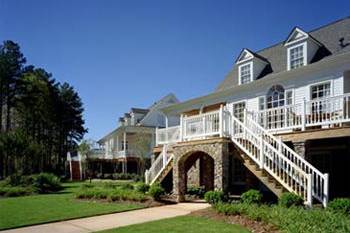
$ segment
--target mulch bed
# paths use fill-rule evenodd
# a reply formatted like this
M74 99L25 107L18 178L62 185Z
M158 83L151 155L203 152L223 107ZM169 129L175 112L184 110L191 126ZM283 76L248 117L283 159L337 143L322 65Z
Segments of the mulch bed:
M145 207L155 207L172 204L176 204L177 203L171 200L163 200L157 201L150 198L142 202L126 200L124 201L110 201L107 199L97 199L79 198L74 199L77 201L86 202L105 203L109 203L113 204L114 203L135 204L141 204Z
M235 224L243 226L250 230L251 232L256 233L280 233L280 231L274 226L273 225L262 222L252 220L245 216L239 215L226 215L218 213L212 208L208 208L206 209L205 209L193 212L189 215L203 217L211 219L218 221L222 221L231 224Z

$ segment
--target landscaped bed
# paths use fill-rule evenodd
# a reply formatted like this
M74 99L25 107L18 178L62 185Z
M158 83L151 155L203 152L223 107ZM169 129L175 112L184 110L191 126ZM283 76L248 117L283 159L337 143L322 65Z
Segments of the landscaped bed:
M164 190L159 184L155 184L151 186L151 187L141 182L94 182L90 183L85 183L76 191L75 195L77 199L83 200L103 202L120 202L141 203L145 206L149 207L162 205L163 203L159 202L160 196L164 194Z
M321 232L344 233L350 232L350 199L336 199L329 203L329 207L325 209L320 206L316 206L309 208L303 206L303 200L295 194L288 193L284 193L279 200L278 204L262 204L262 195L256 190L250 190L242 195L242 201L229 203L223 193L215 191L206 193L205 199L213 205L213 208L193 213L192 215L206 217L215 220L220 220L228 223L232 223L242 225L255 232L284 232L317 233Z

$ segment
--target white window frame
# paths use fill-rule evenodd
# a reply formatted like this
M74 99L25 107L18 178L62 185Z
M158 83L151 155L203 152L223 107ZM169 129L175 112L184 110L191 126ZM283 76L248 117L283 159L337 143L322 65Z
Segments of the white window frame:
M235 109L234 108L236 104L239 104L244 103L245 109L247 109L247 100L245 99L246 100L242 100L236 101L231 103L232 115L236 114L235 113Z
M290 47L287 48L287 70L291 70L291 60L290 58L291 54L291 50L295 48L303 46L303 66L306 66L307 64L307 43L306 41L302 43L299 43Z
M258 111L262 111L266 109L266 96L259 96L258 99ZM260 109L261 104L260 101L262 98L263 102L262 100L263 104L263 109Z
M285 92L285 106L292 105L295 103L295 94L294 89L286 89ZM287 97L287 93L290 92L292 93L292 98L291 96L292 100L292 103L290 104L288 104Z
M240 85L242 85L241 75L241 71L242 67L247 66L249 65L250 67L250 79L249 83L253 81L253 62L249 62L247 63L241 64L238 68L239 86ZM245 84L247 84L246 82Z
M325 81L319 82L310 84L309 87L309 100L315 100L317 99L312 99L312 87L322 85L329 83L330 85L330 95L327 97L332 97L333 95L333 80L327 80Z

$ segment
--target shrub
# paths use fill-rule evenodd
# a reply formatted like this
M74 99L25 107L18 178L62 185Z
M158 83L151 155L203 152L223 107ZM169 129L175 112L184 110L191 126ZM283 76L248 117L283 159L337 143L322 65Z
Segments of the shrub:
M5 183L8 185L14 186L18 186L22 185L21 181L22 179L22 175L21 175L17 173L13 174L9 176L5 179Z
M293 193L292 193L287 192L282 194L278 201L278 204L284 207L286 207L288 208L292 206L302 206L303 204L303 198Z
M103 178L106 179L112 179L113 178L112 174L107 173L103 175Z
M262 199L262 195L259 191L254 189L251 189L245 192L241 195L241 200L243 203L250 204L260 204Z
M0 187L0 196L11 197L15 197L20 196L29 195L33 193L33 191L30 187L26 187L14 186L16 187L10 186L6 186L8 187Z
M140 183L136 183L135 186L135 190L141 193L145 193L149 191L150 186L149 185L142 182L138 182Z
M124 183L120 185L120 188L126 190L133 190L134 188L134 186L130 183Z
M156 184L152 184L149 189L148 194L155 200L160 200L161 195L165 194L165 190L163 189L159 183L154 183Z
M40 193L46 193L55 192L61 190L62 188L60 181L60 179L56 176L52 174L48 173L40 173L40 174L33 176L33 187Z
M140 182L144 181L144 176L139 175L135 174L132 175L134 175L132 179L134 179L132 180L136 182Z
M320 208L306 209L299 207L286 208L279 205L271 205L273 206L241 203L233 204L219 203L214 206L217 211L229 215L244 215L257 221L263 221L271 224L277 227L282 232L299 232L304 233L315 232L326 232L341 233L350 232L350 219L349 217L339 213L325 210Z
M221 191L209 191L205 193L204 197L206 201L210 204L216 204L222 202L226 201L225 200L225 196L223 192Z
M350 215L350 198L337 198L328 203L328 208L331 210L336 212L348 214Z
M21 177L21 181L20 181L22 186L29 186L33 185L34 180L34 176L32 175L30 176L23 176Z
M113 179L120 180L129 180L133 179L134 175L135 174L125 173L115 173L111 176L113 176Z
M187 190L187 194L197 196L201 198L204 197L205 192L205 188L202 186L197 187L193 186L194 187L189 187Z
M142 202L146 200L147 198L144 194L133 191L127 190L115 190L109 194L108 199L110 201L121 201L121 200L125 201L125 200Z

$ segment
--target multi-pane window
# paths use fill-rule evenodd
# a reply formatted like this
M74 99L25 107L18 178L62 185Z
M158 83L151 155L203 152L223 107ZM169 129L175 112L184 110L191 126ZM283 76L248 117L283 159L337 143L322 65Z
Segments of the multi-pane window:
M267 108L274 108L282 106L284 106L285 98L285 92L283 87L279 85L275 85L273 86L272 86L267 95Z
M121 146L121 150L128 150L128 141L125 141L125 149L124 146L124 141L120 142L122 143Z
M322 98L330 96L330 91L331 86L330 83L322 83L324 84L320 84L312 86L311 87L311 99L313 100L320 99L320 101L313 101L311 104L311 110L313 113L314 114L322 114L325 112L330 111L330 106L329 102L325 101L322 101Z
M240 102L233 105L233 112L235 117L239 119L239 120L243 122L244 118L244 112L245 106L245 102Z
M286 105L292 105L293 103L293 91L289 90L291 91L286 91Z
M305 65L304 62L304 45L301 45L290 49L289 54L290 69L294 69L302 66Z
M330 96L330 93L331 87L330 83L322 83L324 84L315 85L311 87L311 98L312 100L321 98Z
M243 65L239 67L240 77L240 84L245 84L251 82L251 75L252 77L251 68L251 63L248 64L244 65Z
M260 111L265 109L265 97L263 96L261 97L259 97L259 109Z

